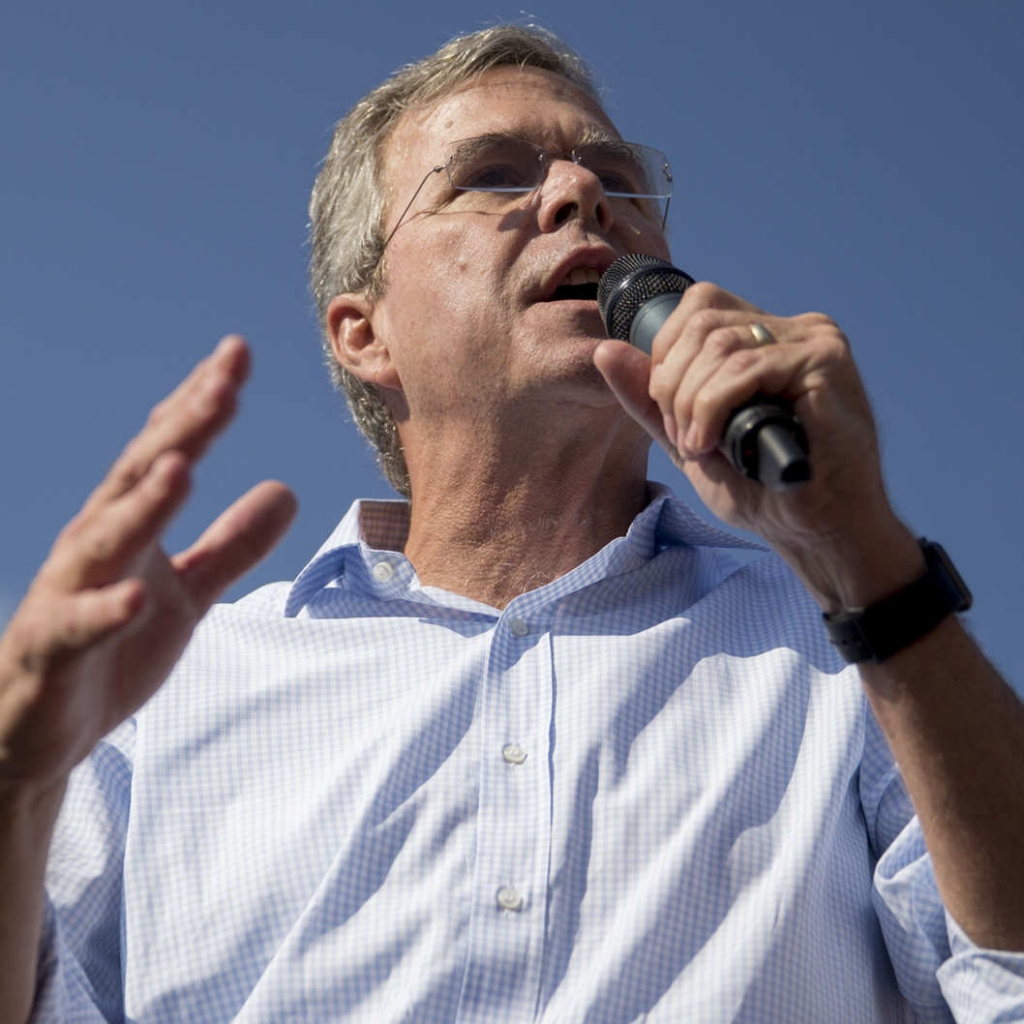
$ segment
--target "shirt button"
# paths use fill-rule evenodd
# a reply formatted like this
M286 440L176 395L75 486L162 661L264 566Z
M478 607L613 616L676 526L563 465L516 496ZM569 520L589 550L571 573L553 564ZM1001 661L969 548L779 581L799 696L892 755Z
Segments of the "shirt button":
M503 909L509 911L517 911L521 909L523 905L523 899L519 892L514 888L510 887L501 887L497 893L497 903Z
M509 623L509 628L512 634L517 637L525 637L529 631L529 627L526 621L520 618L512 618Z
M385 583L391 580L395 571L392 565L387 562L379 562L373 566L372 573L375 579L380 582Z
M504 747L502 753L504 758L508 763L518 765L523 763L527 757L527 753L524 748L516 744L509 744Z

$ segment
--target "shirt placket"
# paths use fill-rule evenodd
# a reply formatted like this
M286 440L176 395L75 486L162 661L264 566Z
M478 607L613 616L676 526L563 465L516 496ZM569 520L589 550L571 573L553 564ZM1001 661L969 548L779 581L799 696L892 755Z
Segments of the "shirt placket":
M551 637L544 611L524 600L512 603L495 623L482 692L482 739L478 827L468 957L457 1021L461 1023L534 1020L541 977L551 839L551 788L549 747L553 702Z

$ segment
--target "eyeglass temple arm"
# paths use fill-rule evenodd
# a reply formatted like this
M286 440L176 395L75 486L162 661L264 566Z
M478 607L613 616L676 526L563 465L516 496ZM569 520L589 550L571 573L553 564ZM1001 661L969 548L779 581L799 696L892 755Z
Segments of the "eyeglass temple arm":
M396 222L394 227L388 235L381 249L381 256L383 256L384 251L387 247L404 220L409 211L431 175L438 173L444 170L446 165L441 164L433 167L426 173L418 185L409 201L403 210Z

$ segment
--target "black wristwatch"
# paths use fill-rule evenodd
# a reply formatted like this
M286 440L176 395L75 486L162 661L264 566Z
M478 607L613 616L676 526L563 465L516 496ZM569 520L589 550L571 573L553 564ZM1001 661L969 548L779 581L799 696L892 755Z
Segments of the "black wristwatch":
M824 622L831 640L848 663L869 661L881 662L927 634L951 613L967 611L972 605L972 595L944 549L938 544L921 538L919 542L927 564L925 573L901 590L865 608L846 609L833 615L823 614Z

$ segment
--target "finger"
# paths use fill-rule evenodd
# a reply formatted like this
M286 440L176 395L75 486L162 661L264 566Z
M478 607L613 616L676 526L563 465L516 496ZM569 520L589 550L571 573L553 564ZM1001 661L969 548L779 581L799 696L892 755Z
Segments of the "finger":
M67 653L80 651L101 641L134 620L145 606L146 588L142 580L131 578L105 587L69 595L54 596L38 588L31 592L16 614L3 638L9 652L14 649L19 667L33 675L42 674L46 665Z
M94 645L127 625L141 613L146 604L146 588L142 579L128 578L105 587L80 592L69 597L63 619L59 627L58 642L60 647L76 651Z
M238 392L248 375L251 360L246 343L239 336L228 336L222 340L212 354L197 365L190 375L168 396L154 407L143 429L127 446L106 477L86 503L86 509L109 502L132 488L148 471L154 460L163 452L174 449L195 461L231 419L235 410Z
M204 611L232 583L266 556L288 528L297 510L297 502L291 491L279 482L265 481L256 486L218 517L191 548L172 559L179 578L193 598L199 611Z
M134 488L115 500L85 509L61 533L40 575L64 592L106 585L124 574L135 557L148 545L156 541L187 497L190 487L189 461L178 451L168 451L161 454Z
M727 357L694 398L692 421L681 447L690 456L709 451L716 445L731 413L757 392L778 396L793 402L808 431L812 431L812 420L805 417L815 405L806 401L816 393L830 387L834 390L840 380L846 380L844 387L852 395L862 395L846 337L832 319L821 314L810 313L786 319L766 318L763 323L780 343L738 350ZM828 407L837 407L833 398Z
M674 343L665 352L662 362L651 373L650 393L662 410L666 432L678 446L691 418L693 397L724 360L736 350L754 345L755 341L749 327L750 315L748 311L701 309L685 320Z
M673 406L675 418L680 428L679 446L693 417L693 408L696 397L706 385L736 353L746 350L759 348L763 345L752 332L750 324L746 318L743 322L716 328L708 334L701 349L691 361L675 393Z
M697 456L716 448L731 413L759 392L796 400L799 396L793 385L800 380L800 391L804 393L815 386L815 380L806 376L814 354L809 346L793 344L740 349L727 358L705 382L693 399L692 417L682 446L688 456Z
M687 324L703 311L710 313L733 313L742 319L744 314L760 314L760 310L739 297L709 282L699 282L686 289L676 309L664 326L665 334L659 333L654 342L652 358L656 365L661 363L670 349L674 347Z

